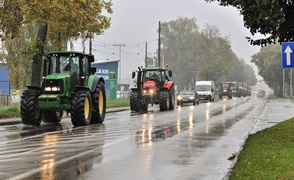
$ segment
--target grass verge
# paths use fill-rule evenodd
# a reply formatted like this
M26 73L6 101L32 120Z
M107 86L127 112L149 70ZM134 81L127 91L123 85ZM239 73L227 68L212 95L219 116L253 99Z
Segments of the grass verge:
M294 118L285 121L280 123L270 128L265 129L254 134L249 136L243 149L239 155L237 162L234 167L232 171L229 180L242 179L293 179L294 175Z
M20 117L20 105L14 105L12 106L8 106L0 107L0 119L11 118ZM129 106L129 99L124 99L112 100L108 99L106 102L106 108L121 107L125 107Z

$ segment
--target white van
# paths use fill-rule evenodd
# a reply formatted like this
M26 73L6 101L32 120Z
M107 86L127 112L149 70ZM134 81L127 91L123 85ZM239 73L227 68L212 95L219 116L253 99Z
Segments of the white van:
M195 88L195 89L197 92L199 96L199 99L202 100L209 100L210 102L214 101L215 95L215 83L212 81L196 81Z

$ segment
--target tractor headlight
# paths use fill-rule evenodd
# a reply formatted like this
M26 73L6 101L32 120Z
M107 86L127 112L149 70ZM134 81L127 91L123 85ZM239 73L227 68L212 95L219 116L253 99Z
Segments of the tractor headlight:
M56 91L54 92L59 91L60 91L60 87L56 86L52 87L45 87L45 91Z
M60 91L60 87L52 87L51 90L54 91Z
M150 94L153 94L154 92L153 88L152 90L151 88L149 91Z

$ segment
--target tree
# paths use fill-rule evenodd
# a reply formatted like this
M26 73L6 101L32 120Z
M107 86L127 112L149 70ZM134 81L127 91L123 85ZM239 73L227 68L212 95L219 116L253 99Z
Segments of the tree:
M294 39L294 32L293 34L294 24L293 20L294 18L294 2L289 0L259 0L261 1L253 0L204 0L207 2L212 2L217 1L223 6L228 6L230 5L237 8L243 16L244 26L249 29L252 35L259 33L265 36L265 38L257 39L253 39L249 37L246 37L252 45L260 45L262 46L278 42L293 41Z
M200 31L196 23L196 18L187 18L179 17L178 19L168 22L163 22L161 25L162 54L164 55L165 62L168 63L173 71L174 76L173 76L175 84L177 84L179 90L185 88L194 88L194 73L195 71L197 80L211 80L217 82L219 82L222 78L227 80L228 75L232 75L232 81L248 82L248 79L241 79L244 77L249 77L256 81L256 78L249 75L247 73L252 73L253 69L245 64L244 61L240 61L232 50L231 47L230 42L227 37L221 37L218 28L207 23L201 31ZM239 67L241 69L251 68L251 71L235 71L235 67ZM193 66L195 62L196 67ZM235 77L241 77L239 79Z
M0 36L2 40L17 38L21 37L20 28L26 24L36 24L38 27L38 31L34 41L35 42L34 49L34 60L32 66L32 85L39 86L40 84L42 57L45 48L46 40L50 40L53 44L55 50L62 50L66 49L67 41L72 38L82 38L84 39L93 37L93 33L98 35L102 33L105 29L109 28L111 18L106 17L102 12L104 10L109 13L112 13L111 2L92 0L71 1L47 0L31 1L15 0L13 1L4 1L4 5L1 9L0 20Z
M261 48L260 52L252 56L252 58L251 62L255 63L258 68L259 71L259 75L262 76L267 83L274 91L274 95L281 97L283 96L282 88L283 82L283 71L281 65L281 46L276 44L277 45L270 45L266 47Z

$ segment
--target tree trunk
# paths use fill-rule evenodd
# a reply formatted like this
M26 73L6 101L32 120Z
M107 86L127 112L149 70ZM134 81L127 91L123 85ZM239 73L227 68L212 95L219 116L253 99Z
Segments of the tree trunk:
M41 85L41 78L42 62L42 58L44 50L45 42L47 34L48 26L46 25L40 25L38 31L38 33L36 47L37 50L33 60L32 67L32 78L31 85L40 87Z

